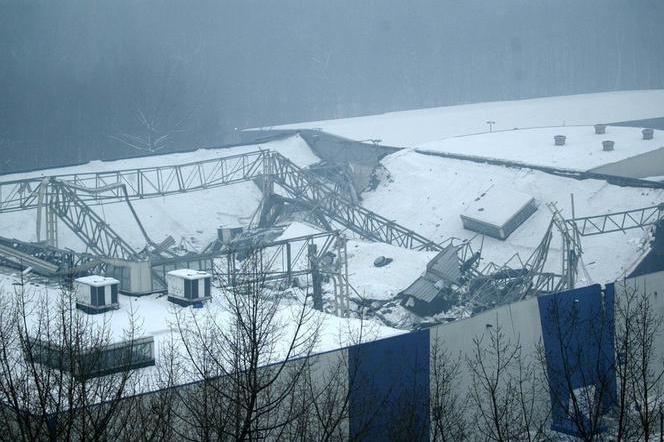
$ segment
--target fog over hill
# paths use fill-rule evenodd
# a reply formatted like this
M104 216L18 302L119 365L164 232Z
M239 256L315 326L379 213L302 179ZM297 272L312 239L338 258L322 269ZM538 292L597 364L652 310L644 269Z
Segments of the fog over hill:
M387 0L174 1L0 0L0 172L140 154L148 150L170 150L234 142L234 128L264 126L452 104L617 90L664 88L664 3L656 0L504 0L499 2L482 0L399 1Z

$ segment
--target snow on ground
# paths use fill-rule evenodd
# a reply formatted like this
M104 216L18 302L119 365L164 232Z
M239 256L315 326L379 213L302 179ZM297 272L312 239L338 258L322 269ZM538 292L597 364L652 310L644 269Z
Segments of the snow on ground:
M364 206L400 223L435 241L442 241L450 237L471 239L476 233L464 229L459 216L467 205L493 186L510 188L534 197L539 206L538 210L505 241L485 237L483 245L483 258L498 264L506 263L517 251L523 259L527 258L542 238L552 216L545 203L555 201L565 217L570 217L570 194L574 193L576 217L602 214L654 205L664 201L664 190L618 187L599 180L577 180L555 176L525 168L517 169L423 155L411 150L404 150L384 158L383 164L389 172L390 179L381 183L376 190L362 194ZM583 238L584 260L594 282L607 282L617 279L643 252L644 232L638 229ZM560 258L560 239L554 236L549 270L559 270Z
M132 201L132 205L151 239L157 243L170 234L178 243L184 238L197 248L202 248L217 237L217 228L222 225L247 226L261 199L261 192L253 182L243 182L232 185L163 197ZM92 210L105 220L111 227L136 250L142 249L146 242L125 201L91 206ZM25 241L36 241L36 210L0 213L1 235ZM66 247L79 251L84 251L84 244L60 221L58 236L60 247Z
M290 124L278 128L319 128L329 133L357 140L380 139L384 145L412 147L453 136L463 135L488 131L487 121L494 121L493 130L510 130L516 128L574 125L587 125L644 119L664 116L664 90L639 90L588 94L460 105L396 112L352 118Z
M285 240L307 236L314 235L322 232L322 230L309 224L304 223L300 222L294 222L289 225L275 241Z
M449 138L420 145L422 151L452 153L513 161L528 164L584 171L664 147L664 131L655 131L654 140L643 140L640 128L608 126L604 135L596 135L592 126L580 126L578 127L566 127L513 130ZM566 146L554 146L553 135L566 135ZM615 142L614 151L604 152L602 146L602 140L611 140Z
M118 296L120 309L90 316L75 308L76 313L91 321L90 326L106 331L112 342L118 342L126 339L132 318L139 328L138 336L153 336L155 340L155 355L158 361L160 350L165 350L172 336L177 337L177 314L182 314L187 324L191 324L191 315L204 319L209 315L215 318L216 324L224 324L229 322L231 315L221 292L213 288L212 299L204 303L203 308L181 307L169 302L165 296L152 295L141 297ZM342 318L329 314L314 312L315 314L307 325L321 324L319 339L315 346L315 352L329 351L354 344L359 337L365 342L400 334L406 331L387 327L375 321L364 321L357 319ZM297 317L302 307L302 299L283 299L274 322L281 324L282 331L288 338L281 341L286 345L290 341L297 325L293 318ZM34 283L27 285L28 299L36 306L45 295L51 306L56 306L62 292L57 288ZM6 294L14 292L12 284L18 280L18 276L0 274L0 291L7 300ZM29 327L37 324L38 316L33 314L28 317ZM285 354L287 347L275 351Z
M359 294L363 299L374 300L390 300L407 287L425 272L428 262L436 256L436 252L415 251L383 243L371 243L362 241L350 240L347 245L347 252L350 284L358 294L351 292L351 298L357 298ZM391 263L383 267L374 267L373 262L379 255L394 259Z
M195 151L188 152L149 156L110 161L93 161L85 164L4 175L0 175L0 181L7 181L39 177L69 174L113 171L120 170L176 165L225 157L263 150L271 150L279 152L300 167L306 167L321 161L310 148L306 141L297 135L286 138L270 141L262 144L237 146L229 148L219 148L199 149Z
M388 244L369 242L350 238L347 242L348 274L349 282L352 288L350 296L355 299L387 301L392 299L425 272L427 264L436 256L436 252L419 251L406 249ZM291 239L322 232L315 227L299 222L291 223L277 240ZM381 255L394 260L385 267L374 267L374 260ZM321 240L316 242L321 246L325 241Z

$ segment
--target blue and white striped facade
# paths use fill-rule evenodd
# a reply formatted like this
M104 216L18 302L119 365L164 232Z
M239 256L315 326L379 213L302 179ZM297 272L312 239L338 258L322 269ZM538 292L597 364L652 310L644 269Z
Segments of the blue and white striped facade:
M431 356L441 349L448 355L460 355L462 362L473 355L473 338L480 338L499 327L510 342L520 344L524 356L544 355L548 378L550 396L542 395L541 405L550 409L550 429L573 434L576 430L568 418L569 380L575 389L600 387L604 393L601 399L604 409L615 401L616 387L613 365L615 356L614 333L614 298L621 296L621 288L613 284L602 286L597 284L556 294L542 296L499 307L467 319L389 338L361 344L322 355L319 361L330 367L343 361L347 369L348 407L348 434L353 438L372 441L388 440L390 434L407 424L411 431L415 429L421 441L430 441L431 423L431 404L433 381ZM647 290L656 313L664 314L664 271L624 281L626 285ZM463 362L458 387L459 394L465 395L473 378ZM664 356L664 336L659 337L657 357ZM571 365L575 370L565 371Z

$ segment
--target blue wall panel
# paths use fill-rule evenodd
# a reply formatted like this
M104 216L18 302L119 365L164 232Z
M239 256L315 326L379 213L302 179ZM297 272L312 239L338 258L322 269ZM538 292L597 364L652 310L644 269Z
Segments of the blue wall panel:
M614 293L612 285L607 286L606 291L602 291L600 284L551 295L541 296L538 300L549 385L551 393L552 419L552 429L577 435L581 432L588 433L602 430L596 425L597 419L588 419L584 413L580 416L574 412L570 401L571 391L585 387L594 386L595 396L592 400L601 402L603 412L615 401L616 388L614 366ZM579 394L576 399L585 399L585 394ZM582 411L589 408L581 404Z
M350 394L349 407L351 440L375 441L396 440L429 441L429 413L430 391L429 383L430 347L429 330L422 330L387 339L359 345L349 348L349 380Z

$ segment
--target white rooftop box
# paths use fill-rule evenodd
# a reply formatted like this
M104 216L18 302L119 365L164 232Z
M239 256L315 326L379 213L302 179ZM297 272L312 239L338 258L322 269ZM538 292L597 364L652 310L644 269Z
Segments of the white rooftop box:
M76 298L77 308L89 313L100 313L112 309L119 309L118 294L119 281L113 278L94 275L78 278L74 282L74 287Z
M211 297L211 275L207 272L189 269L180 269L171 271L166 274L166 279L168 290L168 299L177 304L185 306L202 301Z
M473 201L468 204L461 217L464 228L500 239L505 239L533 213L537 210L535 199L529 195L507 188L494 186L480 195Z

